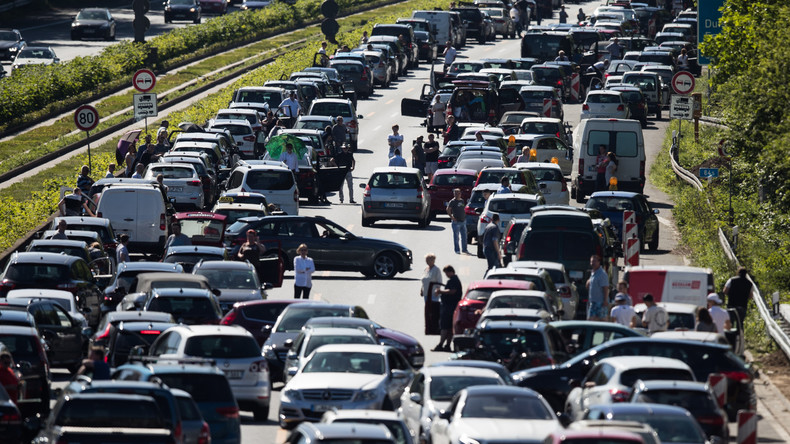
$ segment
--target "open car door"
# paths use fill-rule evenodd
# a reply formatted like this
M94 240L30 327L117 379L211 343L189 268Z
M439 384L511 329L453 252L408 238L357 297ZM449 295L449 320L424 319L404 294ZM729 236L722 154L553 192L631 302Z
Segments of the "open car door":
M740 316L736 309L730 307L727 311L729 315L732 326L729 330L725 331L725 336L732 347L734 353L739 356L743 355L745 348L745 340L743 332L743 320L740 319Z
M181 232L190 238L192 245L202 245L220 247L224 247L224 236L227 216L209 212L183 212L174 214L174 220L180 223L181 227Z
M402 116L418 117L425 118L428 114L428 110L430 102L422 100L415 99L403 98L401 102L401 112Z
M564 176L568 176L572 173L573 153L571 148L566 145L563 141L555 137L540 139L537 146L537 162L551 162L551 158L556 158Z

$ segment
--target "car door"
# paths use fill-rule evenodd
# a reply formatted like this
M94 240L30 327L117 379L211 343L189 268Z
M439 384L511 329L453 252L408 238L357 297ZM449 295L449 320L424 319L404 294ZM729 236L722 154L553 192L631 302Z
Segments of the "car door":
M291 263L297 255L296 251L299 245L306 244L310 247L310 257L315 261L316 269L320 269L327 262L326 251L312 245L317 236L313 222L306 219L289 219L280 222L276 227L277 233L277 237L282 241L282 248L286 251Z
M175 356L177 355L182 338L177 332L172 331L161 335L151 346L149 355L153 356Z
M524 104L518 91L512 88L499 89L499 114L500 116L506 112L513 111L520 111L524 109Z
M738 312L735 308L728 308L727 311L729 315L732 326L729 330L725 331L725 336L732 347L734 353L739 356L742 356L745 349L745 341L743 331L743 323Z
M425 391L425 375L422 373L418 373L411 382L408 389L401 398L401 412L407 426L414 436L418 436L419 431L421 427L421 421L423 407L426 401L425 396L429 395ZM415 402L412 397L419 394L419 402Z
M386 354L388 373L387 391L390 399L395 407L399 406L400 401L400 396L407 385L413 376L413 370L404 357L397 350L389 349Z
M58 319L51 302L43 302L29 305L28 311L33 315L39 335L44 342L48 357L52 364L63 362L65 355L60 347L60 339L57 332L60 326Z
M68 313L60 306L54 303L50 305L56 317L57 324L51 326L57 337L57 344L54 346L57 347L63 361L75 363L80 363L82 356L82 350L83 342L82 329L79 323L74 321Z
M317 237L313 240L314 247L311 243L310 248L314 250L317 248L324 252L325 258L324 262L326 269L341 270L354 270L362 268L365 264L369 263L374 253L371 248L364 247L365 240L360 239L344 230L339 226L333 223L328 222L315 222L315 229L317 233Z
M582 386L582 394L580 400L580 412L583 413L589 406L597 404L607 404L611 402L609 395L609 388L607 385L612 377L615 373L615 368L608 364L600 364L600 371L595 374L593 379L588 379L586 384Z

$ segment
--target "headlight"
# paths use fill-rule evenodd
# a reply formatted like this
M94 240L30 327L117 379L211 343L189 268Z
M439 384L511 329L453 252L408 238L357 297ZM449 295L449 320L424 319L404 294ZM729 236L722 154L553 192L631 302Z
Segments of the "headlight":
M478 440L466 436L462 436L459 440L459 444L480 444Z
M263 350L262 349L264 357L270 359L276 359L276 354L274 350L274 346L270 345L264 345Z
M357 401L372 401L378 398L378 392L375 388L371 390L363 390L358 393L357 397Z
M10 47L9 50L11 52L15 52L19 51L19 47Z
M302 400L299 390L287 389L282 391L282 396L289 398L292 400Z
M190 8L190 12L194 12L197 10L194 8Z

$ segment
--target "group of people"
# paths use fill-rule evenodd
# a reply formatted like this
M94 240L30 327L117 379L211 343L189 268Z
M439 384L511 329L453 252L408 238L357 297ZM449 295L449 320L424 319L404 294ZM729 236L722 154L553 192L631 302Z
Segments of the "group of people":
M426 266L422 274L420 295L424 300L425 335L440 335L439 343L431 350L449 352L451 350L453 331L453 313L463 294L462 284L452 265L447 265L440 270L436 265L436 254L429 253L425 256ZM447 279L446 283L442 284L442 271Z
M596 158L596 191L616 190L617 188L616 174L619 163L617 156L612 152L607 150L607 146L601 143L598 147L598 154Z

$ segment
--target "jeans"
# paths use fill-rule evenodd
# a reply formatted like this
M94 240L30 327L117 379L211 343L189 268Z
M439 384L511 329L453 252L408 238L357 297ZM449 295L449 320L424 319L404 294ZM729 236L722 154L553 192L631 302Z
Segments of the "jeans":
M467 253L467 229L465 221L452 221L451 225L453 233L453 245L456 253L462 252Z
M497 267L501 267L500 259L496 249L492 248L484 248L483 251L485 257L487 261L487 270Z
M350 170L346 172L345 181L348 188L349 193L349 201L354 201L353 194L353 176ZM338 193L340 201L343 202L344 200L344 195L342 183Z

